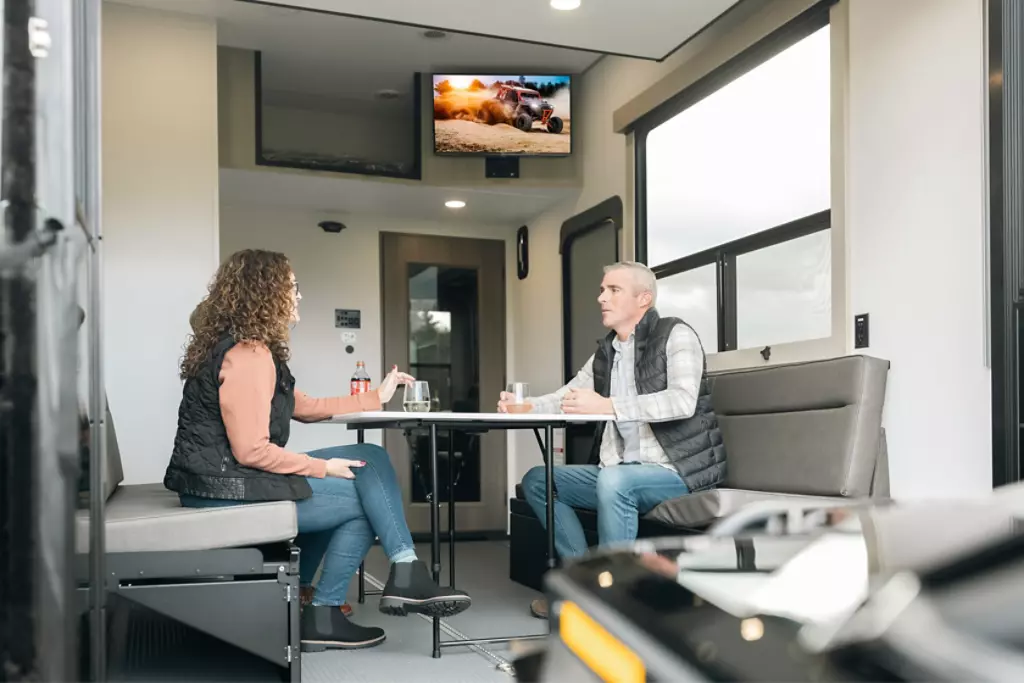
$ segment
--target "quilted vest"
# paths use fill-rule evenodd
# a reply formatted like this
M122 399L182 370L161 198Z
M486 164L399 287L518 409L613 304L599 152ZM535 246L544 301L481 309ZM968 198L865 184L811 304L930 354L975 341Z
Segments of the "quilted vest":
M707 364L705 359L694 415L688 418L664 422L648 423L655 437L691 492L714 488L724 481L726 469L726 451L716 415L713 408L707 377ZM651 308L637 326L634 333L635 355L635 375L637 391L642 395L664 391L667 387L667 344L672 329L679 324L690 326L678 318L662 318ZM600 395L609 398L615 333L611 331L599 344L593 363L594 387ZM603 429L598 429L591 456L591 463L598 463Z
M255 502L298 500L310 497L313 491L303 476L272 473L240 465L233 456L220 410L219 391L219 376L225 355L237 343L227 336L216 345L209 358L194 376L186 380L179 409L177 433L171 458L164 477L165 487L178 493L207 498ZM285 363L276 362L276 387L272 402L269 428L270 442L284 448L289 437L291 419L294 411L294 379Z

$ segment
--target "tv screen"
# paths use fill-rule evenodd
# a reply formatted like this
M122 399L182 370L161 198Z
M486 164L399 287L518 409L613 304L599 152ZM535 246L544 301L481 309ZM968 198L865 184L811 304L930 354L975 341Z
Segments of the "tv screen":
M563 156L571 154L571 77L567 75L461 75L444 74L433 76L434 148L435 154L448 154L542 156Z

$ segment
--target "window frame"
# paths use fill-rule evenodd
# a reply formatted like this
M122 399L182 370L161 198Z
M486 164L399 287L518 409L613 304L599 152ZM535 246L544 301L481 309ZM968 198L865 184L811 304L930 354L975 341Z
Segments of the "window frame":
M831 25L831 9L839 0L821 0L786 24L705 75L637 120L626 132L632 133L634 142L634 238L635 260L648 264L647 241L647 180L646 151L648 135L655 129L738 78L821 29ZM736 257L832 228L832 207L827 209L653 267L656 277L660 279L710 265L716 265L718 328L718 352L738 351Z

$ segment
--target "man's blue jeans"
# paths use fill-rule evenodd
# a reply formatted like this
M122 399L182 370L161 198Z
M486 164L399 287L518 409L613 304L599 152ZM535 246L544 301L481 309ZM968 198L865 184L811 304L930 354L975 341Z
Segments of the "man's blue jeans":
M645 514L662 502L689 493L688 489L677 471L653 464L625 464L601 468L595 465L555 466L554 471L555 503L554 510L556 551L561 558L580 556L588 549L582 526L572 507L597 511L599 544L603 545L636 539L639 516ZM537 466L528 471L523 480L524 497L542 523L546 527L546 498L545 467Z
M310 452L310 456L322 459L341 458L366 461L365 467L353 468L356 478L352 480L331 477L307 479L313 491L312 497L296 502L298 533L296 543L300 548L300 584L310 586L317 569L323 561L323 568L313 599L313 605L339 605L345 602L349 583L377 536L391 563L415 558L414 546L403 512L401 491L390 458L384 449L371 443L333 447ZM216 507L242 504L238 501L211 499L181 495L182 505L188 507Z

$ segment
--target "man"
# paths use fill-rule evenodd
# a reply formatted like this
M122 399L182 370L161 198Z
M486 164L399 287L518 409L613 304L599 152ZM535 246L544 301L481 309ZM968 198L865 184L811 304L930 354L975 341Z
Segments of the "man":
M573 507L597 511L600 546L636 539L639 517L666 500L718 486L724 479L726 454L707 388L705 356L697 333L679 318L660 318L656 310L656 277L647 266L630 261L606 266L598 297L603 325L611 331L572 381L552 394L529 399L532 413L607 414L616 417L597 432L590 464L555 467L555 546L560 558L579 556L588 549L583 530ZM545 473L543 465L531 469L522 480L525 498L543 525L546 521ZM547 602L536 599L530 607L535 616L547 618ZM503 392L497 408L504 413L512 396Z

